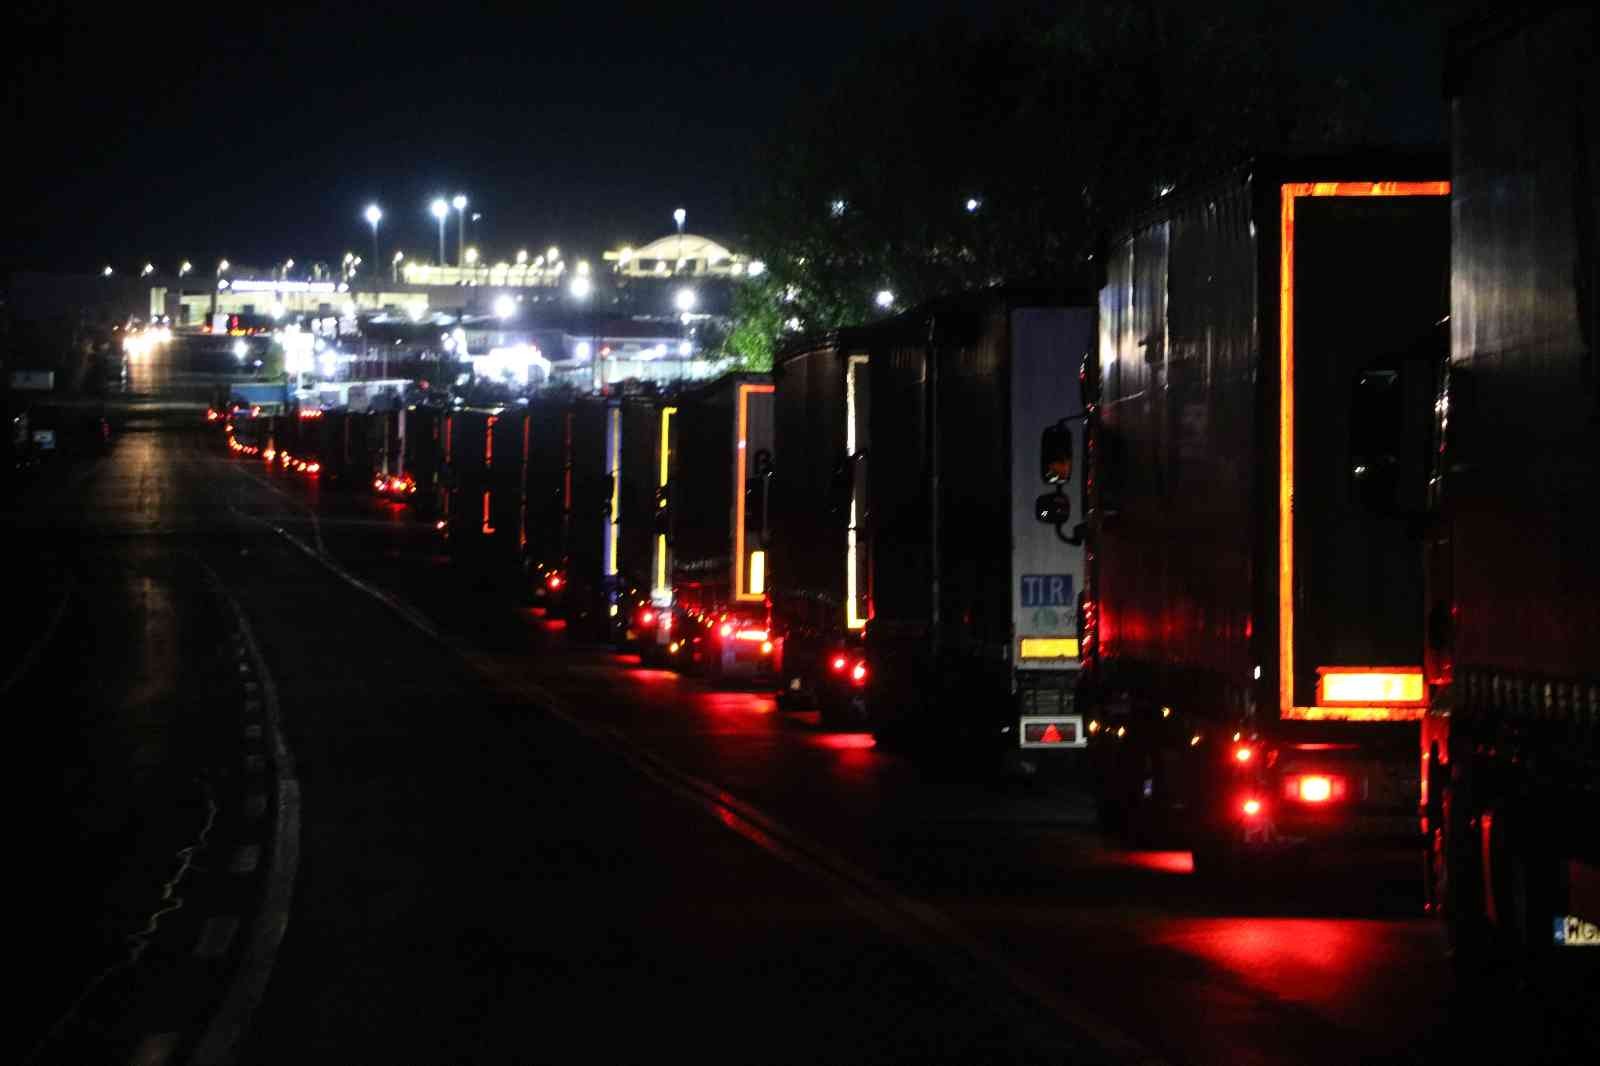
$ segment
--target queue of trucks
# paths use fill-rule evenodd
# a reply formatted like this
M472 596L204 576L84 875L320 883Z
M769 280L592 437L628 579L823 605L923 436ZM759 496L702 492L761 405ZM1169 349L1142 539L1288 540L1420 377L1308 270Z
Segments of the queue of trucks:
M1452 152L1261 158L1190 188L1169 191L1103 242L1098 291L1003 287L940 299L900 315L791 344L768 374L735 373L693 388L617 387L605 395L540 396L514 407L230 419L232 440L308 459L425 513L453 554L511 582L587 636L636 650L644 662L771 689L782 707L819 709L824 726L870 730L884 746L942 743L1020 773L1065 770L1087 783L1108 829L1179 842L1222 883L1273 854L1401 841L1424 855L1430 906L1447 917L1459 958L1529 957L1600 940L1600 573L1592 532L1600 488L1600 367L1596 363L1596 90L1592 12L1549 10L1472 25L1452 42Z

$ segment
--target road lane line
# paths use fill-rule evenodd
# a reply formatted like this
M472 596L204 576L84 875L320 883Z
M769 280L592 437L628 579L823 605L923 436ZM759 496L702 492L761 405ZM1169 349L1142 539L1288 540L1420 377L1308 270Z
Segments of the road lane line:
M60 597L43 630L30 646L7 678L0 685L0 696L4 696L29 673L46 648L54 638L69 608L72 594L76 584L71 572L67 570Z
M215 571L201 563L218 596L232 613L254 669L258 698L263 708L277 799L277 814L264 882L262 903L251 928L242 959L221 1006L210 1021L189 1062L194 1066L224 1066L235 1061L254 1013L260 1005L288 925L300 851L300 791L295 762L284 735L276 685L241 606L228 591ZM266 794L253 792L246 801L246 814L252 816L256 806L265 814Z
M1127 1066L1159 1066L1165 1061L1149 1048L983 943L935 907L910 898L754 805L709 782L679 769L617 730L574 714L558 696L536 683L513 677L461 639L441 633L421 612L357 577L286 530L266 520L245 515L271 529L306 556L349 585L373 597L460 658L490 686L529 700L583 736L621 757L649 779L705 811L723 825L788 865L834 886L846 903L888 932L914 945L954 948L1091 1040L1106 1060Z

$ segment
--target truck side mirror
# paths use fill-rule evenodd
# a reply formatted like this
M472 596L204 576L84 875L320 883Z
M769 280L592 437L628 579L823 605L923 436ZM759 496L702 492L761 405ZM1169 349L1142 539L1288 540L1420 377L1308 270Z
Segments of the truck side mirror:
M1352 387L1350 469L1351 497L1363 508L1376 514L1392 514L1397 506L1404 395L1399 370L1387 368L1370 368L1359 372Z
M848 515L854 493L855 456L841 456L834 466L829 484L828 503L830 512L836 516Z
M1042 523L1062 527L1071 520L1071 501L1069 496L1058 490L1056 492L1040 495L1036 500L1035 511L1037 519Z
M1041 439L1040 461L1041 477L1045 484L1060 485L1071 480L1073 461L1073 438L1070 426L1064 420L1045 429Z
M653 514L653 527L656 534L665 535L670 533L671 522L670 487L666 485L656 488L655 497L655 506Z

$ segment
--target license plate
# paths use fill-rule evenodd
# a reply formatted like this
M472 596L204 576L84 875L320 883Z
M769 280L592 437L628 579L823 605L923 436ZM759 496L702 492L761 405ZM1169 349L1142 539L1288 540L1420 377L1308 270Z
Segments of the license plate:
M1572 915L1554 917L1554 944L1560 947L1600 947L1600 925Z

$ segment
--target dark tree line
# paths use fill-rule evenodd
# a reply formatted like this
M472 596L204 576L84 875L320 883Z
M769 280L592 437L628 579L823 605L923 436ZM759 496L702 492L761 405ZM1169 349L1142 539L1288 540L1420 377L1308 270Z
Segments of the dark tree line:
M769 269L738 297L728 348L751 367L765 367L785 335L854 323L950 291L1008 282L1088 283L1092 273L1086 258L1100 233L1171 187L1239 161L1253 152L1360 139L1363 97L1346 84L1302 83L1288 56L1285 31L1264 3L1207 11L1146 1L1137 3L1076 2L1060 6L1047 17L1022 18L980 29L966 22L945 22L855 60L821 99L808 101L786 122L764 154L745 222L750 249ZM880 290L895 296L887 310L874 301Z

